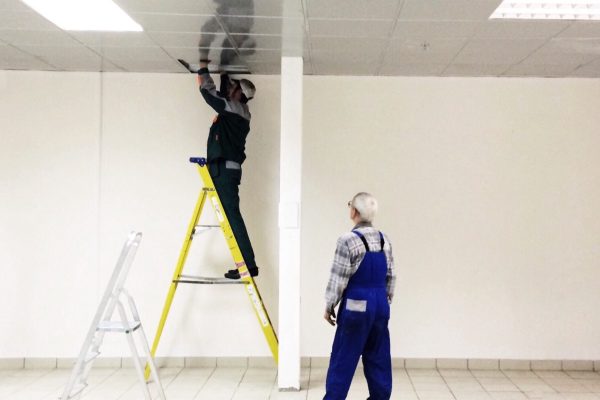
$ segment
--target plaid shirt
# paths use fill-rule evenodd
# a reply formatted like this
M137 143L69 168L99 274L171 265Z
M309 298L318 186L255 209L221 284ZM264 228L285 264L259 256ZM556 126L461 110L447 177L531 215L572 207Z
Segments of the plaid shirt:
M326 311L330 311L339 303L348 284L350 278L357 270L365 255L366 251L365 247L361 239L355 233L349 232L338 238L330 276L325 295L326 307ZM391 303L393 297L396 278L392 253L391 243L384 233L384 250L387 261L387 289L388 301ZM363 223L356 224L354 229L359 231L365 238L371 251L380 251L380 242L379 231L372 227L371 223Z

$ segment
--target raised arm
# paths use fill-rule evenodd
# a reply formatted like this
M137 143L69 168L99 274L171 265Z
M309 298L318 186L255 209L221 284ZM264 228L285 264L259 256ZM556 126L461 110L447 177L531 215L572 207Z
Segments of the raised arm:
M227 100L231 100L229 98L229 91L231 82L229 76L227 72L222 72L220 75L220 84L219 95Z
M213 108L216 112L220 113L224 113L227 103L226 98L220 96L216 89L216 86L210 74L206 63L201 63L201 67L198 71L198 80L200 92L207 104Z

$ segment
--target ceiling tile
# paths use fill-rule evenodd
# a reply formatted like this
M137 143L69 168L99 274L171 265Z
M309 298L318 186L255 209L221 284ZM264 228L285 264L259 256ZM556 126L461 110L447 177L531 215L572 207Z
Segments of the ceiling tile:
M366 19L386 19L391 17L395 18L400 2L399 0L306 0L308 4L308 14L309 18L343 18Z
M236 45L236 47L245 49L247 48L270 49L281 49L282 43L282 37L278 35L242 35L234 34L230 36Z
M38 13L29 11L2 10L0 13L0 30L38 30L59 31L58 27L39 15Z
M439 76L445 68L447 64L421 63L406 63L404 64L384 64L379 72L380 75L391 76Z
M310 46L310 41L308 37L300 37L282 36L281 38L282 42L281 46L282 50L282 55L286 56L290 56L294 57L301 56L306 53Z
M214 16L206 15L161 14L154 13L134 13L130 16L143 27L145 31L183 32L208 32L221 33L223 32L220 26Z
M10 10L25 11L30 10L28 6L25 5L22 1L18 0L0 0L0 10Z
M380 54L374 53L367 57L365 55L354 52L342 52L320 51L311 51L311 62L322 65L330 62L340 64L338 63L351 64L355 63L372 64L370 63L376 64L380 63Z
M215 12L221 15L253 16L283 16L283 5L281 0L259 0L255 1L249 0L231 0L214 5Z
M281 58L281 49L275 50L276 49L270 50L263 50L257 49L251 54L247 55L243 57L243 61L250 63L251 62L280 62Z
M284 2L280 0L261 0L255 2L254 13L255 16L280 16L285 17L286 15L284 4ZM303 11L301 2L297 1L298 6L297 10L289 10L287 16L302 17L303 15ZM245 2L248 0L238 0L237 1Z
M488 17L501 0L185 0L115 0L145 27L145 33L64 32L27 7L19 0L0 0L0 65L6 68L55 69L42 61L41 57L56 65L56 69L77 70L118 70L153 72L181 72L177 57L196 62L202 56L212 58L214 69L221 64L236 68L249 67L255 73L278 74L281 55L302 56L306 63L305 73L342 74L425 75L494 76L504 74L511 76L560 76L571 68L582 76L595 76L599 64L593 60L600 56L600 23L577 21L489 21Z
M381 19L375 20L321 19L309 19L309 31L311 36L327 36L350 37L388 37L392 28L394 20L385 20Z
M282 53L281 49L252 49L248 50L240 49L238 53L228 49L219 49L211 48L208 57L215 66L224 65L228 66L233 65L245 65L248 63L280 63ZM163 49L174 59L180 58L197 63L198 57L198 48L187 48L170 47Z
M590 62L600 56L600 38L589 38L585 39L573 38L556 38L547 43L542 47L524 60L523 63L528 64L533 64L566 65L576 66Z
M151 38L144 32L106 32L84 31L71 31L70 35L78 41L86 45L96 47L112 46L115 47L135 47L142 46L142 47L155 45Z
M57 70L76 71L95 71L104 70L103 65L106 62L97 54L84 46L74 47L69 46L65 47L47 46L23 46L20 48L28 53L40 58L49 64L53 65Z
M406 64L420 64L429 63L446 65L451 62L456 55L466 43L467 39L438 39L426 40L406 39L394 38L391 42L386 52L384 63L389 65Z
M569 37L592 38L600 38L600 22L598 21L586 22L588 21L574 21L570 26L559 34L558 37Z
M220 21L228 32L233 34L238 33L264 34L281 35L284 22L298 24L304 21L295 19L287 21L286 19L274 17L250 17L228 16L220 16Z
M114 64L121 69L125 71L136 72L170 73L176 73L181 72L181 65L177 61L165 59L163 60L151 60L147 61L133 60L119 60L119 62Z
M148 35L152 40L154 44L164 47L194 47L197 49L203 40L202 47L209 48L229 48L233 47L225 34L210 34L212 35L196 33L170 32L148 32Z
M25 45L54 46L79 46L80 44L67 34L62 31L37 31L15 30L0 30L0 40L16 46Z
M442 75L445 76L460 76L475 77L496 76L500 76L511 66L506 64L496 64L474 63L465 64L457 63L448 66L444 71Z
M574 70L574 66L539 64L521 64L510 67L503 75L505 76L520 77L526 76L535 77L564 77Z
M143 12L175 14L203 14L207 15L213 13L214 7L211 6L209 1L201 0L179 0L175 1L155 0L113 0L128 13Z
M277 75L281 73L281 63L248 63L248 67L252 74L260 74L273 75Z
M524 39L529 38L536 39L548 39L554 36L569 27L571 21L538 20L534 21L530 20L497 20L489 20L485 23L481 25L481 29L476 34L473 38L482 39Z
M473 36L477 30L484 23L477 21L412 21L398 20L393 35L395 37L404 37L428 39L439 38L465 38Z
M131 70L127 70L121 67L115 65L111 63L107 60L103 60L103 70L100 72L131 72L133 71ZM137 72L138 71L134 71L132 72Z
M498 6L501 0L406 0L399 18L403 20L469 20L482 21L487 20L493 12Z
M305 60L303 67L303 74L306 75L313 75L314 73L313 69L312 62L307 61Z
M242 61L245 63L280 63L283 55L290 57L301 57L305 60L308 60L310 58L308 49L304 49L301 53L297 53L291 54L287 53L282 53L282 50L274 50L276 49L268 50L257 49L251 54L246 54L242 53Z
M33 56L11 46L0 44L0 69L11 70L11 69L22 70L55 70L52 66Z
M106 60L127 71L144 72L179 72L182 66L163 49L159 47L138 47L133 51L127 47L104 47L99 50Z
M580 77L596 78L600 78L600 57L592 62L580 67L573 71L572 70L571 76Z
M344 38L332 37L311 37L310 42L312 50L320 51L339 52L355 52L359 58L372 55L373 53L380 54L388 43L388 39L378 38L353 38L351 41Z
M457 56L454 62L463 65L479 64L492 65L512 65L519 62L525 58L538 48L544 44L544 39L534 39L512 40L504 39L488 40L474 39L469 41Z
M98 49L98 52L106 58L118 65L120 65L126 61L137 62L141 63L155 61L166 61L164 60L176 61L172 58L160 47L139 47L132 51L132 49L127 47L105 47Z
M357 60L353 62L346 62L336 59L321 59L317 58L313 60L314 74L319 75L376 75L379 68L379 63L375 61L362 59L363 60Z
M165 47L164 50L172 59L181 59L185 60L189 63L198 63L199 59L199 51L197 47ZM231 58L230 50L215 48L211 48L208 54L208 58L212 60L210 65L216 68L220 65L222 59L228 59L227 64L236 63L241 63L240 58L232 59Z

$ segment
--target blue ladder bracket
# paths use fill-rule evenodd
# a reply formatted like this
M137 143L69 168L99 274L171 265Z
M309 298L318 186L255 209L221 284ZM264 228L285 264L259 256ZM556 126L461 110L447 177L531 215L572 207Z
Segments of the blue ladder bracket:
M206 165L207 163L206 158L200 157L192 157L188 160L192 163L195 163L200 165L201 167Z

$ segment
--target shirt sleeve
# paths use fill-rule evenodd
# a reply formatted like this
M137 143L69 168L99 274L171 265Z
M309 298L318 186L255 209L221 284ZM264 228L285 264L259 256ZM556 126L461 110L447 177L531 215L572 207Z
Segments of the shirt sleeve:
M221 73L220 78L220 88L218 92L219 96L224 98L229 101L228 92L229 94L230 79L227 73Z
M216 89L216 86L212 78L209 73L208 68L202 68L198 71L198 75L200 86L200 91L204 99L209 106L213 108L216 112L220 114L224 112L227 105L226 99L220 96Z
M325 295L326 311L330 311L338 304L342 297L343 293L347 286L351 273L351 261L350 250L347 242L340 237L337 242L334 258L332 265L329 279Z
M387 274L386 278L387 282L386 287L387 291L387 295L389 303L391 304L393 299L396 281L396 273L394 264L394 260L392 252L392 247L391 243L387 237L385 238L387 246L383 248L386 254L387 264Z

